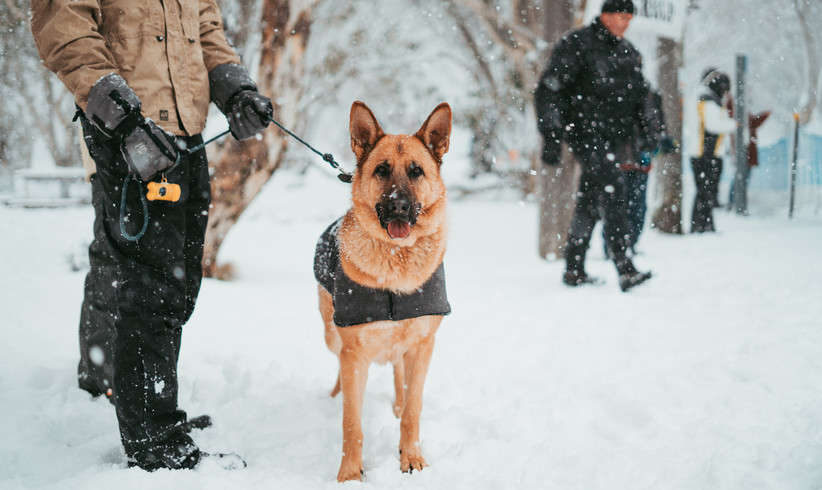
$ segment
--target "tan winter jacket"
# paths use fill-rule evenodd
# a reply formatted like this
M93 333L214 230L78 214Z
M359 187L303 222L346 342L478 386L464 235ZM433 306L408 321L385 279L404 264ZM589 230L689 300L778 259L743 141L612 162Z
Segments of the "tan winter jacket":
M240 63L240 59L229 45L223 30L221 15L214 0L31 0L32 31L40 57L48 69L54 72L74 95L78 105L85 111L90 88L102 77L112 72L118 73L142 100L142 114L175 135L195 135L203 130L210 100L208 72L224 63Z

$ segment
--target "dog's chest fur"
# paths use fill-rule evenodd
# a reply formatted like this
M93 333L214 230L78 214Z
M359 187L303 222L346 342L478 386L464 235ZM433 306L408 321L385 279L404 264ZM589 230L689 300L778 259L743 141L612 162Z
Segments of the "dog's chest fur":
M433 264L434 268L432 272L426 272L409 292L391 290L387 288L371 287L362 284L351 278L344 269L340 254L361 254L365 253L364 257L373 257L372 262L378 263L385 254L373 256L366 250L352 250L341 246L339 236L343 218L330 226L323 234L317 244L314 266L315 278L332 296L334 304L334 323L342 327L374 322L393 322L421 317L427 315L447 315L451 312L446 293L444 267L441 262ZM408 269L418 272L422 266L412 263L403 263L403 257L392 256L393 262L400 262L392 268L383 264L380 272L389 278L377 284L390 282L390 278Z

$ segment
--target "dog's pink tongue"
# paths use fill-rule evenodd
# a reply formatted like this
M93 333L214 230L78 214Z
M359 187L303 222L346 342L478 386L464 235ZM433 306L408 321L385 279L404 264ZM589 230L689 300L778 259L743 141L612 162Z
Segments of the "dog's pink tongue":
M411 228L409 223L401 220L396 220L388 223L387 229L389 236L393 239L402 239L407 237L410 233Z

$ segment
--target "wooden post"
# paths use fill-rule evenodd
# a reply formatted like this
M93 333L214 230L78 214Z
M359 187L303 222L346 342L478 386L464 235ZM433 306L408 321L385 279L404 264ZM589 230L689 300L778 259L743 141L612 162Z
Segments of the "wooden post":
M682 155L680 150L661 156L658 161L655 172L656 178L662 192L662 202L652 215L652 226L663 233L683 234L682 217ZM663 107L668 135L674 139L681 142L682 119L682 96L679 89L678 73L682 63L682 45L676 41L664 38L659 38L657 48L660 61L659 70L659 86L663 99Z

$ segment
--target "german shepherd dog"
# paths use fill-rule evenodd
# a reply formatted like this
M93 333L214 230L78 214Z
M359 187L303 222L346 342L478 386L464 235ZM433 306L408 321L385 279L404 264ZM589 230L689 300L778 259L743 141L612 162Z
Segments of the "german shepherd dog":
M362 406L369 365L374 361L393 364L395 392L394 414L401 419L400 466L403 473L427 467L419 446L419 427L424 384L434 346L434 338L443 316L451 312L445 293L443 258L446 246L446 190L440 174L443 155L448 151L452 116L450 105L443 103L436 107L416 134L385 135L371 110L358 100L352 106L350 116L351 147L358 161L352 183L352 206L342 218L330 226L319 240L315 260L315 274L319 283L319 307L324 322L327 347L338 357L340 368L332 396L343 391L343 441L341 465L337 477L337 481L362 480Z

